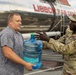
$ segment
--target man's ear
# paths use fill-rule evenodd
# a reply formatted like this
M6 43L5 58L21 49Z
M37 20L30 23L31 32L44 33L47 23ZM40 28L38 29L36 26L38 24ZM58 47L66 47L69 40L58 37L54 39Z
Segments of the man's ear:
M10 21L12 20L8 21L8 25L9 23L11 26L12 21Z

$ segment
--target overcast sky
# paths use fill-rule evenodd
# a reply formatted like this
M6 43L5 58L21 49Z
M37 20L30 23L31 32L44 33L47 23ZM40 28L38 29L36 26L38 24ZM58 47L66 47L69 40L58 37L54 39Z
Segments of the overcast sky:
M76 0L68 0L69 4L76 10Z

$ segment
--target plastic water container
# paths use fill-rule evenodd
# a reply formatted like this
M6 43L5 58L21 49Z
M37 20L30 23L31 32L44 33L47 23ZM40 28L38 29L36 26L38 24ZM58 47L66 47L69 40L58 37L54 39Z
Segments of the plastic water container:
M30 62L31 63L35 65L33 66L32 67L33 70L38 69L41 67L42 63L42 42L40 40L36 40L33 33L32 32L30 39L26 40L24 40L23 47L24 45L23 58L26 62Z

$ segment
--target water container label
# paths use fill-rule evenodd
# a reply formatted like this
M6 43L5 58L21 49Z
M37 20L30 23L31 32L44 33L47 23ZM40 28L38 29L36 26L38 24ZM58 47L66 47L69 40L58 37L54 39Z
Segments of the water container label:
M38 62L39 62L39 58L32 58L24 57L24 60L27 62L33 63L34 64Z

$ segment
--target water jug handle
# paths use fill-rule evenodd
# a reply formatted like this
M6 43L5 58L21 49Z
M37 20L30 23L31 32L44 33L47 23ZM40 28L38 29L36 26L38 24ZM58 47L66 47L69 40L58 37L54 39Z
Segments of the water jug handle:
M33 70L37 69L37 65L35 65L33 66L32 67Z
M39 69L40 68L42 64L40 63L38 64L37 64L33 66L32 67L33 70Z

